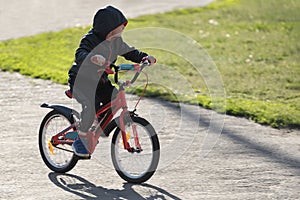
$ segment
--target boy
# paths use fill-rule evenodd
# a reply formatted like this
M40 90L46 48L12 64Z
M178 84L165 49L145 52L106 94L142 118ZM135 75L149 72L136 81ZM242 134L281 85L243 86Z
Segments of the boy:
M69 72L69 77L68 82L72 93L76 100L82 105L81 120L79 128L78 137L73 143L72 147L76 155L82 157L89 157L90 153L87 149L87 141L85 139L94 120L95 114L100 108L100 103L105 104L111 101L111 99L115 97L117 90L111 83L108 78L108 74L110 70L109 66L116 61L118 55L124 56L124 58L133 62L139 63L144 60L148 60L153 65L157 60L152 56L148 56L147 54L127 45L122 39L121 36L124 29L128 22L127 20L121 11L111 6L107 7L99 10L94 17L92 29L83 37L75 54L75 61Z

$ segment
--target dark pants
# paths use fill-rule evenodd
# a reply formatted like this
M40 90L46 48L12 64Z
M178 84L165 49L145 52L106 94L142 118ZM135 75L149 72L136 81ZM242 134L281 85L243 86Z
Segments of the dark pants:
M118 92L118 91L111 83L108 79L104 79L102 78L98 83L96 89L95 87L91 87L92 83L88 83L86 84L90 86L82 87L78 85L77 84L75 88L73 84L72 84L71 85L69 80L70 88L76 100L82 105L81 120L79 130L86 133L91 126L94 120L96 112L101 108L101 105L104 105L108 103L113 99L115 98ZM75 83L72 80L71 82Z

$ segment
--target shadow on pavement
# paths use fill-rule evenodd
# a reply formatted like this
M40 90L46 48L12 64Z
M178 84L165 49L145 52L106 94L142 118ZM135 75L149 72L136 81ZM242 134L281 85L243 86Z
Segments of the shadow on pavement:
M288 168L293 169L293 173L300 176L300 161L298 158L294 158L279 150L272 147L267 143L259 143L249 138L244 134L240 133L245 130L240 130L234 129L229 126L224 126L223 128L223 123L212 123L213 119L211 117L211 113L206 113L204 114L200 114L200 119L198 123L200 128L209 129L207 134L211 136L212 143L216 143L220 135L224 136L231 140L243 145L249 152L251 151L256 153L256 154L269 159L273 162L281 165ZM180 109L177 104L165 101L158 99L152 99L153 101L157 101L165 107L171 108L176 113L180 114L180 112L184 113L190 120L194 120L199 118L199 113L195 112L189 106L191 105L186 105L182 104ZM217 117L222 114L215 114L217 120L221 120L222 121L222 117ZM214 111L209 110L213 113Z
M163 189L149 184L137 184L123 183L123 189L111 189L105 188L101 186L98 186L79 176L71 174L64 174L52 172L48 174L49 179L57 186L61 188L66 191L76 195L81 198L86 199L102 199L106 200L121 199L145 199L149 200L160 199L173 199L178 200L181 199L175 196L176 195L171 194Z

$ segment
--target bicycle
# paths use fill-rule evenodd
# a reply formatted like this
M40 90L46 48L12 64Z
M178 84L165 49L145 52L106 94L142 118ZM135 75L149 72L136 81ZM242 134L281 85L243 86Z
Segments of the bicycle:
M128 111L125 95L125 87L129 86L134 83L142 72L145 74L147 82L144 89L145 93L148 83L148 79L147 75L143 70L149 63L145 62L141 64L131 64L111 65L115 72L110 69L110 73L114 73L114 82L119 86L119 91L115 99L100 108L95 117L102 116L101 120L94 128L88 139L92 143L91 154L94 150L100 137L109 137L110 133L114 131L111 143L111 156L113 165L117 173L121 178L130 183L141 183L146 181L152 177L156 170L158 165L160 154L160 146L158 137L154 128L146 119L139 117L136 113L136 107L140 100L139 99L133 111ZM72 170L81 158L75 155L71 147L73 142L77 138L77 134L80 118L80 114L76 111L61 105L49 105L45 103L40 107L53 109L44 118L41 123L39 131L39 148L42 159L49 169L55 172L64 173ZM120 81L118 77L119 71L127 71L130 70L137 71L131 81ZM70 91L66 91L66 95L72 99ZM118 116L114 117L120 109L122 111Z

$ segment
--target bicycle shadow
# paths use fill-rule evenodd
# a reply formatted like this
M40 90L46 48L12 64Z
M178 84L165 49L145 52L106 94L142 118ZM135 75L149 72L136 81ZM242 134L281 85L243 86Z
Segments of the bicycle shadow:
M173 199L178 200L181 199L175 196L176 195L171 194L163 189L146 183L141 184L137 184L123 183L123 189L110 189L98 186L79 176L71 174L65 174L50 172L48 175L49 179L57 186L68 192L72 193L83 199L91 199L89 200L96 199L110 200L119 199L145 199L149 200L160 199ZM134 189L133 186L138 187L139 192Z

